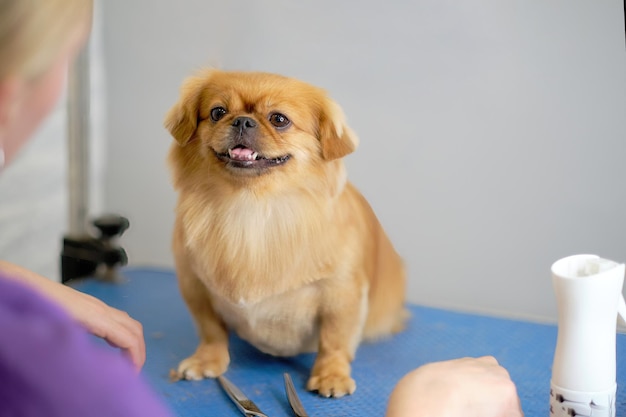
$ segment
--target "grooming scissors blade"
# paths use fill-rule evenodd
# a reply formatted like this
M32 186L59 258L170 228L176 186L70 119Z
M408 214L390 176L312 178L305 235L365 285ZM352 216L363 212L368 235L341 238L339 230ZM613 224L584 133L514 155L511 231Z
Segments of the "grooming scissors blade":
M291 378L288 373L284 373L285 390L291 407L294 413L298 417L308 417L308 415L304 409L302 404L297 394Z
M248 398L232 383L224 376L219 376L217 379L224 390L240 411L247 417L268 417Z

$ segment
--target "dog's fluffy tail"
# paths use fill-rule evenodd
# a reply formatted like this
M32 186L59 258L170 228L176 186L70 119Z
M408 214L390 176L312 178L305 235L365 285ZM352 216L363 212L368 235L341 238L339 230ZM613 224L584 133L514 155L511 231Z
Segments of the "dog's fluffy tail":
M396 314L391 314L383 319L376 320L376 323L369 320L365 327L363 334L363 340L369 342L380 340L391 336L404 330L406 326L406 322L410 319L411 315L410 311L402 306Z

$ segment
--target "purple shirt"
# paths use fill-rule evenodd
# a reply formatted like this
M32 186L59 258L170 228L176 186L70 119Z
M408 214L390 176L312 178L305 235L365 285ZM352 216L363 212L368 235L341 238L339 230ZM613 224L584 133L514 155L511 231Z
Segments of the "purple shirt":
M104 346L98 346L88 333L68 316L62 309L30 288L18 282L5 278L0 273L0 417L133 417L137 416L166 417L172 416L134 369L130 361Z

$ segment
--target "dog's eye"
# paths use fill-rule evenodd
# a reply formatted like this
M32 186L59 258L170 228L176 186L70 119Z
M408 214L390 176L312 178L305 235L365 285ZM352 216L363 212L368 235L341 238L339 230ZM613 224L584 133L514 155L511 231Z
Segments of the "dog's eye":
M277 128L283 128L287 127L291 123L289 119L284 115L279 113L274 113L269 116L269 120L271 124Z
M220 120L227 112L225 108L221 107L216 107L211 110L210 115L212 121L216 122Z

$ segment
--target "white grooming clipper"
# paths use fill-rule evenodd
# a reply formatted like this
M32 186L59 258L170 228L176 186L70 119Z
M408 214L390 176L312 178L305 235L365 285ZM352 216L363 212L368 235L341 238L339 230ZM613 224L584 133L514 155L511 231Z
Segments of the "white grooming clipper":
M575 255L558 260L552 266L552 279L558 307L558 333L553 365L550 395L550 416L559 417L585 416L602 417L615 417L616 379L616 321L618 313L626 323L626 306L622 293L625 265L593 255Z

